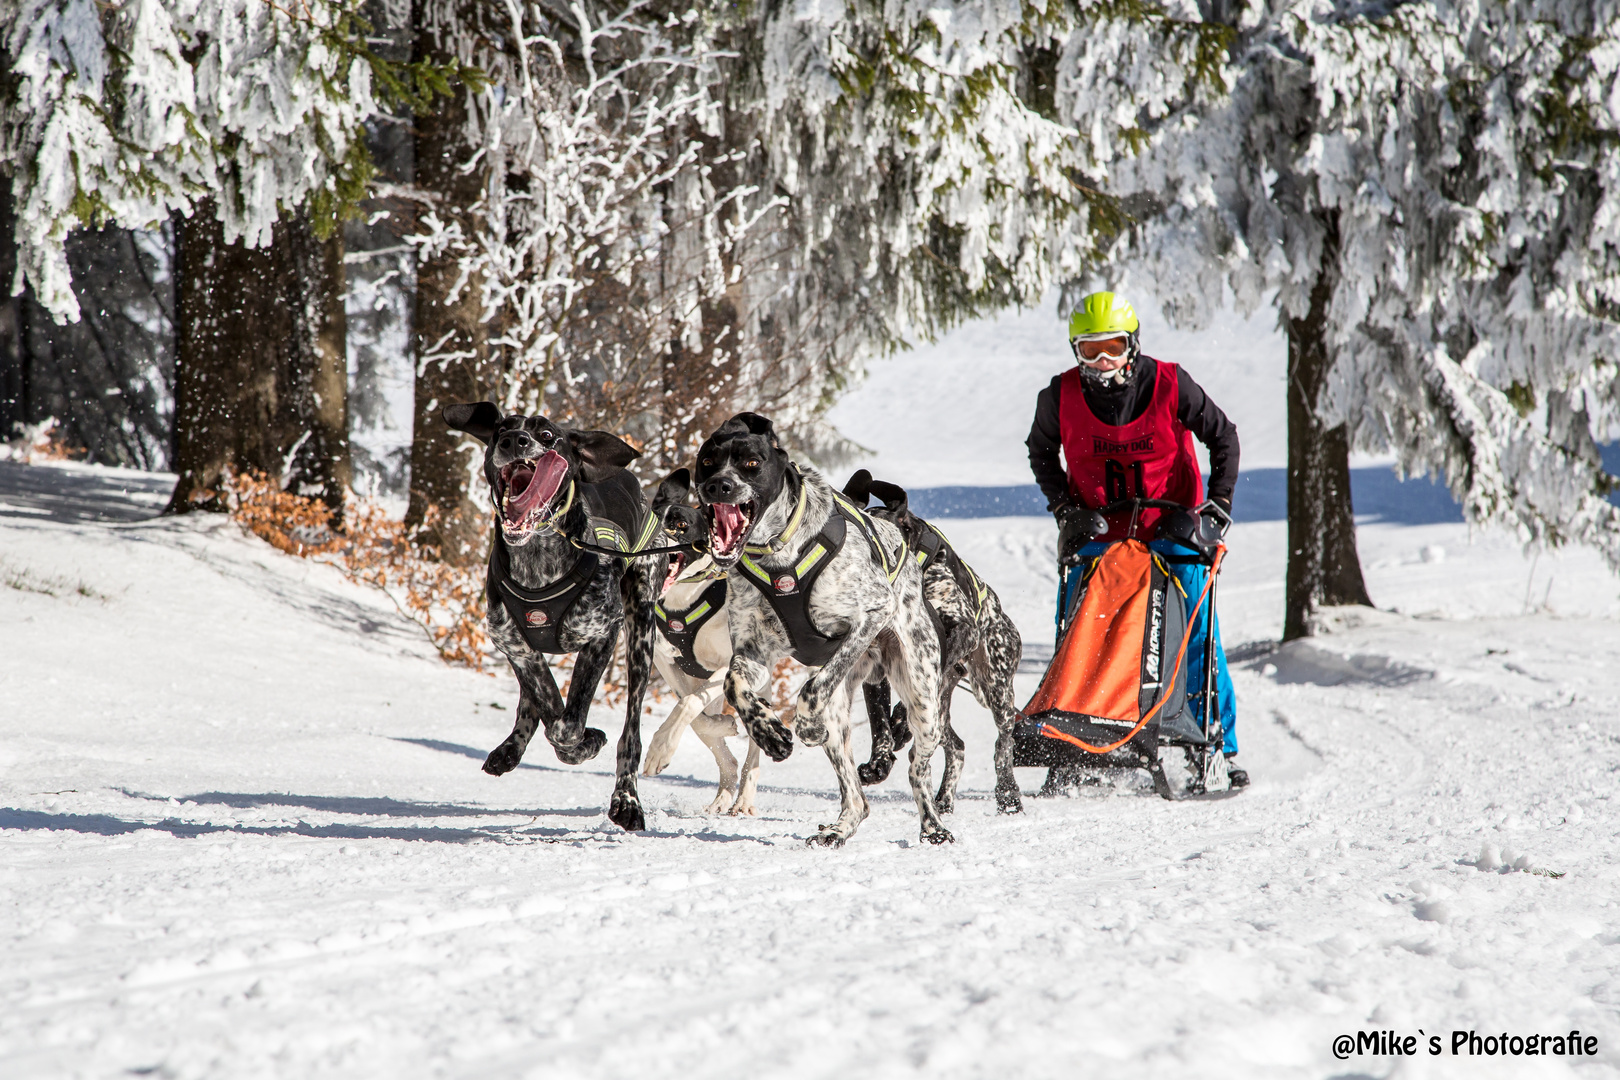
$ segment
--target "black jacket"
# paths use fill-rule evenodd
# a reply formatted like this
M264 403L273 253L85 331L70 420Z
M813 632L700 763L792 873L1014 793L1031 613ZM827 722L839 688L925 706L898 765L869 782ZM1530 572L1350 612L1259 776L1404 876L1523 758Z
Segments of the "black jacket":
M1210 471L1207 497L1229 510L1240 464L1237 428L1183 367L1178 372L1177 420L1209 449ZM1026 443L1032 472L1048 502L1049 511L1073 500L1060 454L1061 446L1059 412L1060 374L1038 396L1034 420ZM1116 389L1103 390L1086 383L1084 389L1087 404L1100 421L1117 427L1138 419L1150 405L1157 374L1157 362L1149 356L1138 356L1129 382Z

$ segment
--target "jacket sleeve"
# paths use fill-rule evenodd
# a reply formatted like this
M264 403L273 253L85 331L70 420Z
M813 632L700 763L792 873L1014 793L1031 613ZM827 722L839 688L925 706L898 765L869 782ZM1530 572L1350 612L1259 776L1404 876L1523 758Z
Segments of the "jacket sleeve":
M1237 427L1193 379L1183 366L1178 373L1178 420L1204 444L1209 451L1210 473L1208 497L1230 511L1239 470L1240 450Z
M1061 439L1059 421L1059 389L1061 380L1061 376L1054 378L1048 387L1042 390L1037 397L1035 416L1026 442L1031 470L1042 492L1048 500L1048 511L1055 511L1061 505L1073 502L1069 489L1068 478L1061 459Z

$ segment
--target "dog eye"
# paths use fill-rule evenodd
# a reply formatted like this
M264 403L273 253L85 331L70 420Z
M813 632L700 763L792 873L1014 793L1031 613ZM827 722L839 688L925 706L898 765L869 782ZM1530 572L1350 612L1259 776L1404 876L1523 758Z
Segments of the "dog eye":
M713 458L704 458L701 462L702 466L709 467L713 465Z
M744 468L751 470L758 469L761 463L756 459L750 459L744 463Z
M536 436L538 441L545 446L550 446L556 442L556 434L548 430L543 430Z

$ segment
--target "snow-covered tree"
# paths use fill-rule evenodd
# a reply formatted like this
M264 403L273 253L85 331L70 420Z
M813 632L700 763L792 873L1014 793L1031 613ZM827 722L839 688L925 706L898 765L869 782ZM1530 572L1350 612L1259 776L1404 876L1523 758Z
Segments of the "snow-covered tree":
M1620 545L1592 438L1614 419L1613 315L1616 122L1614 5L1579 3L1387 3L1347 5L1321 0L1290 0L1250 6L1211 4L1206 14L1231 26L1230 96L1213 107L1173 111L1152 132L1151 149L1112 172L1113 191L1152 196L1159 211L1137 231L1135 252L1176 321L1197 326L1228 287L1243 310L1272 298L1289 341L1289 572L1285 638L1308 634L1318 605L1367 601L1355 550L1348 475L1348 449L1395 450L1406 468L1442 470L1473 520L1512 523L1533 539L1576 537L1600 543L1616 559Z
M356 195L368 175L360 124L376 108L372 92L374 63L351 5L344 0L313 0L285 6L260 0L128 0L112 4L81 0L16 0L0 9L0 34L7 60L6 98L0 111L0 166L13 177L20 279L27 277L43 305L61 320L78 317L62 243L75 226L107 223L140 229L193 210L200 200L211 198L227 243L266 244L279 213L313 202L317 217Z
M1038 299L1062 267L1075 272L1097 253L1096 235L1113 227L1118 208L1086 178L1132 143L1142 119L1215 82L1222 32L1128 4L844 3L706 7L631 3L508 6L502 58L468 57L493 75L485 98L468 97L466 173L480 176L483 195L472 207L429 206L416 239L425 265L458 268L442 309L478 296L484 333L419 334L421 372L476 368L502 404L624 431L644 443L648 474L683 463L717 421L742 407L769 410L800 448L827 456L839 443L819 416L871 355L997 307ZM477 451L464 445L458 467L431 470L464 485ZM1061 91L1084 126L1059 121L1055 99ZM419 383L419 403L441 404L444 395ZM493 37L463 28L460 50Z

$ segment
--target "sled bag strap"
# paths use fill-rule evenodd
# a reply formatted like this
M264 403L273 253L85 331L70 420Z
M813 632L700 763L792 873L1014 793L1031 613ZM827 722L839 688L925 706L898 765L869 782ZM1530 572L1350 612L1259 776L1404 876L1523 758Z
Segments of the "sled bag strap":
M501 602L530 646L539 652L556 655L569 651L560 647L557 638L558 627L596 574L600 564L599 556L583 552L563 577L538 590L528 590L515 585L510 579L510 568L504 547L497 542L492 552L486 588L489 603Z
M662 604L655 604L654 613L657 626L664 637L676 650L675 663L684 673L695 678L707 680L714 672L704 668L695 656L695 641L700 630L725 605L727 582L724 576L711 584L691 607L683 611L667 611Z
M786 630L794 659L807 666L817 667L826 663L848 635L828 636L816 629L808 614L809 592L822 570L831 563L842 547L846 536L846 523L843 515L829 515L825 526L801 550L799 560L792 566L772 572L760 567L745 553L738 561L744 572L742 577L760 591Z

